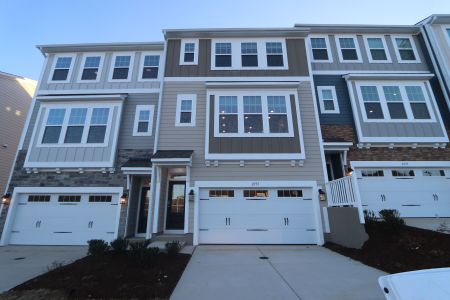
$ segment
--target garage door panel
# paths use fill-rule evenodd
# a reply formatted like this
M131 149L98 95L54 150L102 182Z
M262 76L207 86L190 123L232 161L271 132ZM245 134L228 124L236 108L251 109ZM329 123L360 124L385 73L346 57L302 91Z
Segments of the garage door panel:
M315 231L297 230L290 230L272 229L264 231L252 230L235 229L226 231L220 230L199 231L199 240L204 244L300 244L315 244L317 237Z

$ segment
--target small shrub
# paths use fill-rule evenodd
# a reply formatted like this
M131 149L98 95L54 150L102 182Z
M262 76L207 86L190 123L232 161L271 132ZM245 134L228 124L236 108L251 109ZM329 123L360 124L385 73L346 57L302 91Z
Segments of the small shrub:
M110 246L113 252L118 253L124 253L128 248L128 244L129 244L128 240L120 238L118 238L110 242Z
M171 242L167 242L165 246L166 248L167 253L170 255L174 255L180 252L182 246L181 242L177 241L173 241Z
M140 241L130 242L129 245L131 251L134 252L139 252L144 250L147 249L148 245L150 244L150 240L143 240L145 241Z
M88 255L100 255L106 253L109 249L108 243L103 240L99 239L93 239L88 241Z
M385 224L387 229L392 232L394 233L398 233L405 225L405 224L404 220L400 217L400 213L396 210L388 209L384 209L379 212L380 217L383 221Z
M444 222L440 223L436 230L437 231L443 233L450 233L450 230L445 220Z
M158 247L151 247L147 249L149 255L156 256L159 254L160 250Z
M373 223L378 221L378 218L377 218L375 213L371 210L364 210L363 213L364 213L364 217L366 224L369 223Z
M60 268L64 265L63 262L55 261L54 261L48 266L47 267L47 272L49 272Z

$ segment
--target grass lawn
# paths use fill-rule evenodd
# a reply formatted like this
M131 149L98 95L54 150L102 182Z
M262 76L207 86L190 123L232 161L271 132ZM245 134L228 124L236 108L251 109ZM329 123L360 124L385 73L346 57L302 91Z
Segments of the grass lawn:
M365 243L361 249L356 249L348 248L332 243L326 243L325 247L346 256L359 261L367 265L371 266L389 273L396 273L424 269L450 267L450 235L442 233L406 226L396 233L389 230L384 222L375 222L365 227L370 239Z
M135 255L129 253L115 253L109 252L99 255L90 255L65 266L57 268L47 273L30 280L16 287L11 291L2 296L6 299L21 299L38 298L42 299L91 298L101 298L105 299L116 298L153 299L169 299L191 256L186 254L177 254L171 255L164 253L159 253L149 262L144 263Z

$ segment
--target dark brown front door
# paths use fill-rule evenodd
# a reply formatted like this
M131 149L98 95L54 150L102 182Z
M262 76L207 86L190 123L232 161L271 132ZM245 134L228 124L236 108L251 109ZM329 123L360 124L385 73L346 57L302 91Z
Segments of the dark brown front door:
M140 205L139 209L138 224L137 233L139 234L146 233L147 221L148 217L149 201L149 187L142 187L141 193L141 197L139 205Z
M184 230L185 203L185 195L186 185L185 181L169 181L168 198L167 205L166 226L166 230Z

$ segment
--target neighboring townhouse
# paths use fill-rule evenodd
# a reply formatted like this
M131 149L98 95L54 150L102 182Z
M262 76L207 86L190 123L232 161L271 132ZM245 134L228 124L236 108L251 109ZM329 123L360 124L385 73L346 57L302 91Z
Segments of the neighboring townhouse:
M5 190L15 156L17 148L28 111L36 88L37 82L34 80L3 72L0 72L0 128L2 129L0 132L0 190L3 194Z
M120 43L113 44L46 45L38 47L46 58L22 142L19 148L5 203L1 207L0 222L1 244L85 244L88 239L99 238L109 241L117 237L145 235L147 224L148 193L151 170L150 159L153 149L162 71L161 65L164 43Z
M152 218L152 234L182 234L191 236L193 243L248 244L323 244L323 237L317 189L325 187L325 172L316 104L313 98L313 88L306 47L307 30L290 29L232 29L166 30L166 64L156 152L152 158L153 167L151 188L154 205Z
M296 28L310 28L308 47L310 54L324 147L328 178L327 189L329 206L341 206L361 201L360 210L371 210L377 213L380 209L397 209L403 217L450 217L450 151L448 147L448 131L442 122L446 112L440 112L439 107L445 107L445 98L439 86L430 83L435 77L419 26L386 26L318 25L300 24Z

